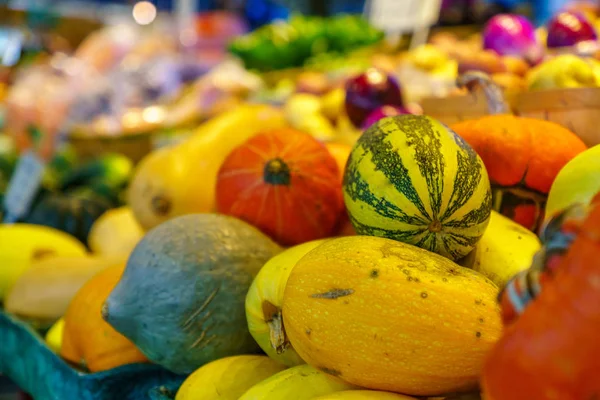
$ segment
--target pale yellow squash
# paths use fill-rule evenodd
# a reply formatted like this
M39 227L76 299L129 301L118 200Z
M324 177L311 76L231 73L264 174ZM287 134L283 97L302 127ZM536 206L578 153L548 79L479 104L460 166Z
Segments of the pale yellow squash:
M339 392L315 398L314 400L417 400L413 397L411 397L400 394L389 392L376 391L362 390L352 390Z
M122 207L114 209L108 210L93 224L88 237L88 243L91 250L96 254L107 257L116 256L122 256L127 257L133 250L136 244L140 241L144 234L144 231L136 220L130 207Z
M203 366L190 375L184 382L178 391L175 400L238 400L241 395L254 385L285 369L283 365L265 356L257 355L241 355L228 357L211 362Z
M239 400L310 400L316 397L340 391L355 389L355 387L325 372L306 364L293 367L278 373L250 388L247 392L240 397Z
M327 239L308 242L288 249L270 259L262 268L254 280L248 292L245 305L249 331L267 355L287 366L299 365L304 363L287 340L281 312L284 292L288 277L296 263L307 253L324 242Z

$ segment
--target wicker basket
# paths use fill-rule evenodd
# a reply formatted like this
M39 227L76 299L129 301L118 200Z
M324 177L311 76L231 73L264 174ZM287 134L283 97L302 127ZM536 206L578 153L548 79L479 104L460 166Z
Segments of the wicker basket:
M505 94L505 99L515 115L551 121L560 124L575 133L589 146L600 144L600 120L600 88L573 88L565 89L525 92ZM424 113L448 125L464 120L477 118L488 114L487 102L485 96L480 92L469 94L444 98L425 98L421 103Z
M134 163L138 163L143 157L152 151L154 147L153 140L154 133L149 132L143 133L114 136L92 136L73 134L69 137L69 142L82 159L92 159L107 153L117 153L122 154L131 159Z
M535 92L524 92L517 96L513 104L516 115L547 120L557 123L569 129L580 137L589 147L600 144L600 88L576 88L572 89L560 89Z
M450 125L464 120L475 119L484 116L488 114L488 108L485 96L481 93L469 93L469 94L453 96L444 98L425 98L420 102L423 109L423 113L436 119L447 125Z

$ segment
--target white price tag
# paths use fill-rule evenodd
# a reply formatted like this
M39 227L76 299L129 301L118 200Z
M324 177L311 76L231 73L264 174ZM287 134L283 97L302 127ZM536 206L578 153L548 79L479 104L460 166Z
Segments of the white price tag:
M10 181L4 201L4 207L6 214L3 222L8 223L14 223L28 212L37 193L41 185L45 165L41 159L32 151L28 151L21 156L19 160L14 173Z
M370 22L376 27L384 31L389 35L400 35L406 33L412 33L417 37L413 39L413 44L417 45L422 44L424 35L426 41L426 35L430 27L436 23L439 17L442 0L367 0L365 7L365 11Z

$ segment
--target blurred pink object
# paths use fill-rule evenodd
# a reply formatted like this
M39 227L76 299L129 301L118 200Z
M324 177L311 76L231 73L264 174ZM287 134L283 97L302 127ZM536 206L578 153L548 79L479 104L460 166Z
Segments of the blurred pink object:
M412 114L409 110L404 107L392 105L386 105L374 110L374 111L369 114L362 125L362 129L365 130L375 123L381 119L392 116L407 114Z
M193 32L185 31L181 33L180 38L181 44L185 47L190 48L203 49L210 48L224 50L230 41L234 38L248 32L248 27L244 20L235 14L224 11L209 12L201 13L196 18Z

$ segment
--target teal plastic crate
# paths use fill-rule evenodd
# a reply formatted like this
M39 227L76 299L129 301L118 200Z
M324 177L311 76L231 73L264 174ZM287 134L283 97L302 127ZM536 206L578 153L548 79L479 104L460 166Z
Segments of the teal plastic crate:
M30 394L36 400L63 400L67 399L90 400L166 400L173 399L185 376L177 375L157 365L145 364L133 364L97 373L84 373L76 370L48 348L40 334L27 324L15 317L0 311L0 373L12 381L22 390Z

